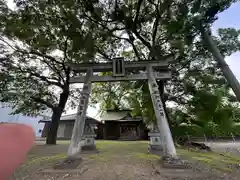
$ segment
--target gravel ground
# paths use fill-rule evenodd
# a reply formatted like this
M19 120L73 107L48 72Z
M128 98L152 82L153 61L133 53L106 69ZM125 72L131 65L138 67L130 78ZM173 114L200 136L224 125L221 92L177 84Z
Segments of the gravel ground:
M209 142L205 144L209 146L215 151L226 153L230 153L234 155L240 156L240 142L236 141L237 142L228 141L230 142Z
M62 160L65 159L68 146L65 141L56 146L50 146L42 145L39 143L32 149L26 161L14 174L9 180L81 180L155 180L164 180L168 179L183 180L196 180L200 179L211 180L219 180L223 179L230 180L238 179L239 175L236 169L231 173L221 172L209 167L209 166L198 161L191 161L192 165L192 169L185 169L181 170L177 169L170 169L162 168L158 156L148 154L147 149L147 142L136 141L134 142L106 141L99 141L96 146L99 147L100 153L98 154L84 154L80 156L84 159L77 169L71 170L67 170L60 172L52 172L53 165ZM184 150L185 153L183 157L191 153ZM194 154L190 156L199 156Z

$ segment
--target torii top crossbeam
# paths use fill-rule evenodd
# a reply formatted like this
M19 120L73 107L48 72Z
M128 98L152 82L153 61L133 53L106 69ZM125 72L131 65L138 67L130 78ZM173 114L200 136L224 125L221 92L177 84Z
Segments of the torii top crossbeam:
M87 71L88 68L92 68L93 72L105 72L112 71L113 67L113 63L112 62L109 62L105 63L90 63L72 64L70 65L72 69L76 72L82 73ZM169 64L169 60L162 61L158 61L154 60L156 61L125 61L124 64L125 69L130 70L144 70L147 64L151 64L153 68L165 69L168 68Z
M147 79L148 77L146 72L138 73L131 73L134 71L146 71L147 66L151 66L155 71L153 73L156 79L170 79L171 77L171 73L168 68L169 64L170 58L164 61L135 61L130 62L130 61L125 62L123 58L114 58L112 62L102 63L90 63L72 64L68 65L73 69L74 72L79 73L83 73L87 72L87 70L91 68L93 72L113 72L113 76L107 75L103 76L93 75L91 78L91 82L104 82L125 81L132 81L136 80ZM84 83L85 79L85 76L75 76L77 77L72 77L70 80L71 83Z

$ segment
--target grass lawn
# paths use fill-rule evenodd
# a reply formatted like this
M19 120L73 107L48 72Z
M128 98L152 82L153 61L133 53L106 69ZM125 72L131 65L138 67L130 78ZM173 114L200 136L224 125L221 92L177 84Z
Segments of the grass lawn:
M32 149L27 158L25 163L18 169L10 179L31 179L35 180L54 179L69 179L94 180L101 179L105 180L116 179L151 179L153 180L162 178L164 173L160 165L160 156L149 154L147 149L148 145L148 141L100 141L102 140L96 142L100 153L96 154L82 154L83 161L79 167L79 172L69 173L71 172L53 173L49 174L41 172L42 170L51 168L56 163L66 158L66 154L68 147L69 141L59 141L57 146L37 145ZM230 173L235 170L230 166L233 165L240 164L240 157L235 157L228 155L223 155L216 153L212 153L194 152L179 148L177 151L180 156L193 162L201 162L202 166L222 170L220 171Z
M236 166L240 165L240 158L239 156L235 156L225 153L207 152L201 152L189 151L185 149L178 149L178 154L184 157L193 161L198 161L213 168L217 169L221 171L228 172L232 172L234 168L233 167L233 166L238 167Z

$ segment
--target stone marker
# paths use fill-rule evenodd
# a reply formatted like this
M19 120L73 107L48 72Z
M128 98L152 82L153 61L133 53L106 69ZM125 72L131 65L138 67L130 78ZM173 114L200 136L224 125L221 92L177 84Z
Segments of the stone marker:
M97 149L96 150L95 138L96 136L94 132L93 125L90 124L86 124L84 130L83 138L84 142L83 141L82 151L96 151Z
M158 155L162 155L163 151L163 146L162 141L161 139L159 130L155 127L153 130L148 133L148 135L150 138L149 146L148 148L150 153Z

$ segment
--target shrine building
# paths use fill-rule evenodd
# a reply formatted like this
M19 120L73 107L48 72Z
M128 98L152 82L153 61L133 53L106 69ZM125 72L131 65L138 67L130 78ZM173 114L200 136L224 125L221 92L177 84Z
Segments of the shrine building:
M142 117L133 117L130 110L106 110L102 115L99 120L86 116L85 124L89 124L93 126L96 135L96 139L115 140L148 140L148 130L143 122ZM58 139L71 139L74 124L76 116L76 114L71 114L69 115L63 115L60 120L57 136ZM47 129L52 119L45 119L38 122L41 123L45 123L42 133L41 137L46 137L47 133Z

